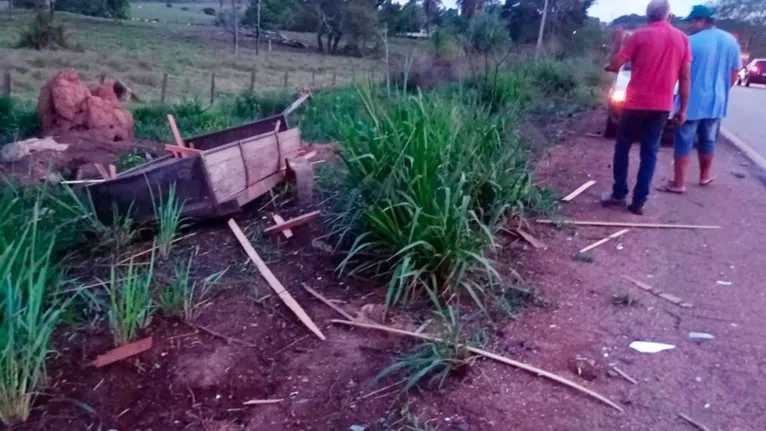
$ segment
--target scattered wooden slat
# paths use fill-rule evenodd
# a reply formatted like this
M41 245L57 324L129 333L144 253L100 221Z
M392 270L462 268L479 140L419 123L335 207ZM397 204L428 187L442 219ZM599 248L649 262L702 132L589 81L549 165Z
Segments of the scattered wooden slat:
M305 94L291 104L288 108L283 111L282 115L286 117L290 115L290 114L304 103L310 98L313 96L310 92Z
M117 263L119 265L131 261L131 260L149 253L158 248L160 246L155 246L148 249L128 257L122 260ZM189 234L175 239L170 243L172 244L196 235L196 231Z
M685 414L681 412L678 412L678 415L687 422L701 431L710 431L710 429L706 426Z
M198 155L202 153L201 150L185 147L174 145L165 145L164 150L171 153L175 158L184 157L193 157Z
M539 368L495 354L481 349L466 345L460 346L471 352L520 369L527 371L536 375L544 377L584 393L608 405L621 412L625 412L621 407L607 398L593 391L567 379ZM351 321L336 320L334 319L332 323L378 330L390 333L407 336L433 342L443 343L444 340L435 336L424 334L418 334L411 332L385 326Z
M537 220L536 222L541 224L562 225L593 226L622 227L644 228L677 229L720 229L720 226L710 225L661 224L651 223L640 223L618 222L590 221L585 221L563 220L558 221L552 220Z
M263 277L280 298L284 302L306 327L310 330L322 340L326 340L325 336L303 309L281 283L273 274L269 268L256 252L247 238L234 220L230 219L228 222L230 229L234 234L249 257L253 262Z
M596 242L591 244L588 246L580 250L579 253L585 253L613 239L615 239L627 233L631 229L624 229L610 235L607 237Z
M306 153L298 155L297 158L300 158L305 160L309 160L318 155L318 152L316 151L311 151Z
M185 145L178 128L174 117L172 114L168 114L167 116L170 128L174 138L176 145L180 147L185 147Z
M243 405L249 406L252 405L256 405L275 404L284 401L284 399L255 399L244 402Z
M333 303L325 297L310 287L306 283L302 283L302 287L308 292L326 305L334 310L346 319L350 321L354 321L357 320L348 313Z
M263 231L268 234L278 233L283 231L306 223L312 220L317 217L320 213L320 211L312 211L312 212L293 218L276 225L267 228Z
M92 364L97 368L100 368L105 366L125 359L134 356L151 349L153 344L153 337L148 337L138 341L118 347L98 356Z
M535 237L521 228L517 228L510 232L517 235L535 248L539 249L547 247L540 241Z
M117 170L115 165L111 164L108 165L110 179L115 179L117 176Z
M272 214L273 221L274 220L277 224L278 225L283 224L286 222L285 221L280 215L276 214ZM285 238L289 238L293 237L293 233L290 229L286 229L282 232L285 237Z
M561 199L564 202L569 202L571 201L582 193L589 188L596 184L596 180L590 180L581 186L565 197Z
M692 308L693 306L691 303L685 302L680 298L676 296L662 291L641 281L628 276L623 275L622 278L632 283L643 290L644 290L670 302L680 307L685 308Z
M618 374L625 379L635 385L639 384L638 383L638 382L622 370L616 366L612 366L611 368Z
M72 185L83 184L92 184L101 183L105 181L107 181L103 179L93 179L89 180L79 180L61 181L60 184Z
M105 180L109 180L110 178L109 172L105 169L103 165L99 164L94 164L94 166L99 173Z

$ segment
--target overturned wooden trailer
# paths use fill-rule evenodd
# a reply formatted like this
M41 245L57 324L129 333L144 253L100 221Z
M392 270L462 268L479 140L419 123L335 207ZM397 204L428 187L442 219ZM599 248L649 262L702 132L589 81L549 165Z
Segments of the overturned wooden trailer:
M178 146L169 145L165 148L173 153L121 173L114 178L87 187L99 219L106 223L113 223L115 214L129 216L139 223L151 222L155 219L154 204L167 201L170 189L175 186L176 196L183 205L183 216L192 219L203 219L226 215L240 210L242 206L266 193L288 177L296 180L300 199L311 199L312 165L300 156L303 146L300 129L288 127L287 117L295 105L282 114L239 126L183 140L177 132L171 116L171 123Z

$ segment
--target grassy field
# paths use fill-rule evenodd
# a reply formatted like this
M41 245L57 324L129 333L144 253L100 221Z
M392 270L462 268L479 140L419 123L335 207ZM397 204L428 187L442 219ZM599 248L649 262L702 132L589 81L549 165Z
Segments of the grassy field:
M44 52L26 49L15 49L19 30L32 18L29 12L16 12L10 16L0 13L0 70L11 70L15 97L30 100L35 99L43 83L63 68L70 67L77 69L85 80L96 80L103 74L122 78L145 101L159 100L163 72L169 73L167 96L169 101L209 97L211 74L215 72L217 93L237 93L249 88L251 71L256 68L256 89L284 88L285 71L288 75L288 90L307 86L330 87L334 77L337 86L349 84L355 77L358 81L373 72L382 77L383 64L380 60L323 55L309 49L303 51L262 49L260 55L255 55L254 41L247 39L241 41L239 56L234 57L229 35L217 27L150 23L135 21L118 22L63 13L56 14L70 32L72 39L82 49L75 51ZM166 9L164 4L144 4L140 6L161 6Z
M132 2L130 14L131 18L135 20L145 21L158 20L163 23L187 25L214 25L216 20L216 16L205 15L202 9L210 7L216 10L217 14L220 10L220 4L217 2L211 2L178 3L171 3L172 7L168 8L165 2ZM229 2L224 3L224 9L231 9Z

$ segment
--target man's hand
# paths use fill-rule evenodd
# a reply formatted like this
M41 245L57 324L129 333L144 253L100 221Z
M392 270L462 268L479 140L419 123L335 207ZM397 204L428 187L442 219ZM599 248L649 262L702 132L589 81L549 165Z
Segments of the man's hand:
M680 127L681 126L687 121L687 112L685 111L679 111L674 115L673 120L676 126Z

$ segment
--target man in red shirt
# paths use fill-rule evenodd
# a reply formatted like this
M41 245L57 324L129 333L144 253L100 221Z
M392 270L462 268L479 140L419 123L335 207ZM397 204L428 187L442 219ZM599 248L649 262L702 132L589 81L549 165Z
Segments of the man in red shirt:
M680 108L673 120L679 124L685 123L690 87L691 50L688 37L669 23L670 7L668 0L652 0L647 8L648 26L636 31L623 43L623 32L621 28L615 29L613 53L605 70L616 72L629 61L632 71L617 135L613 165L614 184L612 194L602 200L604 206L625 206L628 193L628 181L629 151L632 143L638 140L641 145L639 170L631 204L627 208L635 214L642 215L654 173L662 134L674 105L675 84L679 83Z

